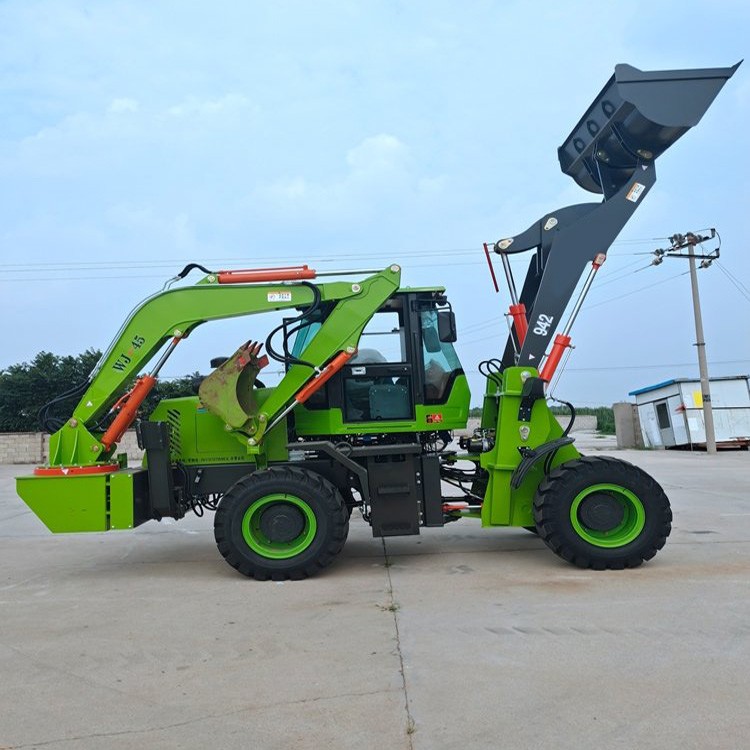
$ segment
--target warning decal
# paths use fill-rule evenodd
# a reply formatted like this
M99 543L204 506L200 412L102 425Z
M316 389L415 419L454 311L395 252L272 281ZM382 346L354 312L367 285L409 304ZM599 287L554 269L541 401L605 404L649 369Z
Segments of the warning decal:
M635 182L631 188L628 192L626 196L627 200L633 202L637 202L645 189L645 185Z
M267 294L267 302L291 302L292 298L292 292L272 292Z

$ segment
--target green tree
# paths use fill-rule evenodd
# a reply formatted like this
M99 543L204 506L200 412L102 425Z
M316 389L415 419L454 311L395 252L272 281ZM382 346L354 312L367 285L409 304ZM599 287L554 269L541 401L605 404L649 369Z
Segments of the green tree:
M40 409L52 400L71 390L75 386L85 383L101 355L101 351L90 349L76 356L60 356L47 352L39 352L32 361L11 365L0 372L0 432L18 432L37 431L42 429L38 417ZM197 392L195 380L201 377L196 372L192 375L158 382L141 409L142 415L149 415L160 399L192 395ZM52 414L63 419L69 417L81 394L57 402L51 409Z
M161 400L165 399L196 395L198 390L198 386L203 376L196 372L191 375L165 380L159 380L141 407L140 416L148 416Z
M615 425L613 408L602 406L600 407L576 407L576 415L583 416L592 415L597 417L597 431L604 434L615 434ZM561 416L569 415L569 409L564 406L552 406L551 410L553 414ZM474 407L470 409L469 416L477 418L481 417L482 411L481 407Z
M38 412L46 403L84 381L102 354L96 350L90 349L77 356L60 356L47 352L39 352L32 361L12 365L0 372L0 431L39 431ZM64 402L60 407L65 408Z

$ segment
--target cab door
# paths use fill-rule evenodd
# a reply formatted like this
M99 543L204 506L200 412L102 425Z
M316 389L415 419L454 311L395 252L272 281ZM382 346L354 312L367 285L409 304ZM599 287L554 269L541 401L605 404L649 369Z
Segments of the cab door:
M415 419L412 365L407 355L407 337L403 311L400 306L392 305L376 313L366 326L361 336L357 355L343 369L341 376L343 389L342 396L343 418L345 423L356 424L366 422L410 420Z

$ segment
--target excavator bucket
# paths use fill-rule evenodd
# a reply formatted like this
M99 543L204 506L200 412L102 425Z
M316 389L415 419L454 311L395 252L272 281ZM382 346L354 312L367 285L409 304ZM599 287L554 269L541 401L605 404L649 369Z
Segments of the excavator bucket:
M652 162L700 120L723 86L740 65L741 61L732 67L687 70L643 71L626 64L616 65L614 74L558 150L558 155L562 171L572 177L580 187L595 193L603 193L606 199L615 193L630 180L638 167Z
M235 353L203 380L199 388L199 397L204 406L212 413L218 416L228 425L236 429L244 427L250 417L258 414L258 407L253 388L258 372L269 362L265 355L260 358L261 343L249 341L237 349Z

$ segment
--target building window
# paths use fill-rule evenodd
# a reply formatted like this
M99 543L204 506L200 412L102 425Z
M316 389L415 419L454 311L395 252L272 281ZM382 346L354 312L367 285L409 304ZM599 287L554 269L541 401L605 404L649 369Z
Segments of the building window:
M662 402L655 405L658 424L660 429L671 429L671 422L666 402Z

